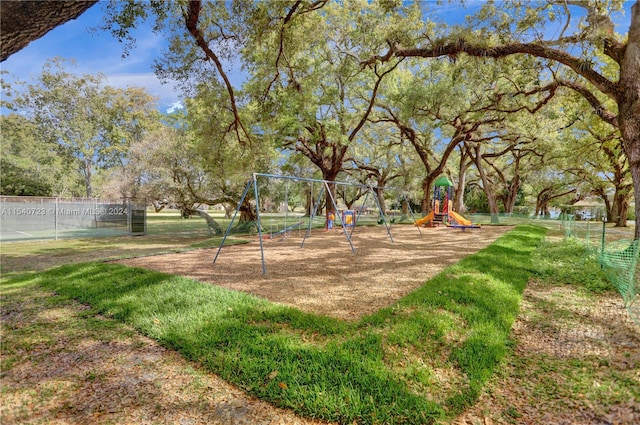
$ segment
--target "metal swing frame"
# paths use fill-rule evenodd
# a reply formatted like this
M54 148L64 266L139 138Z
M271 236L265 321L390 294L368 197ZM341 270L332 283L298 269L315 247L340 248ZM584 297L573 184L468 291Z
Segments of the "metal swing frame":
M240 208L252 187L253 189L255 201L256 220L261 254L262 272L263 276L267 274L264 252L263 235L261 222L258 177L289 180L297 182L309 182L313 185L314 182L321 183L320 191L313 209L309 217L308 225L300 247L303 248L306 238L310 235L313 220L316 216L322 197L326 192L327 201L331 201L344 232L346 238L354 255L356 254L356 250L352 242L353 227L349 232L343 222L342 216L331 191L329 185L339 185L361 187L366 187L365 198L377 187L373 186L354 183L333 181L264 173L253 173L251 178L247 184L237 206L231 221L226 230L220 245L218 248L212 263L215 264L223 247L240 210ZM377 197L373 196L376 206L385 226L388 235L391 242L394 242L386 215L382 209ZM361 212L360 210L353 225L356 224Z

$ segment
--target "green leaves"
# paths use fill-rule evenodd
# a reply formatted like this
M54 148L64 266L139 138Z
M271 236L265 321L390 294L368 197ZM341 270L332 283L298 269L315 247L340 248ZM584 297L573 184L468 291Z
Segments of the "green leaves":
M145 130L157 122L158 113L155 109L155 100L140 88L131 88L124 90L106 86L103 75L76 75L66 70L64 60L54 59L47 64L35 83L28 86L21 96L16 99L16 105L22 109L29 120L46 141L58 146L76 162L75 167L84 182L86 196L91 197L93 193L92 177L97 170L124 163L129 144L140 139Z

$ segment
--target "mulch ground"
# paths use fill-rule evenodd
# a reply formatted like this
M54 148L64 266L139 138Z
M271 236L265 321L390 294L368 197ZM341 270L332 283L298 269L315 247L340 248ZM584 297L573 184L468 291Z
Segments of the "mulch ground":
M392 226L391 233L393 243L383 226L357 228L351 235L351 244L341 230L326 231L316 230L305 240L303 231L292 231L286 238L278 237L263 240L266 274L263 275L260 245L257 238L250 244L228 246L222 249L215 264L211 264L218 249L211 249L123 260L119 263L185 276L231 289L246 292L307 311L349 320L355 320L389 305L424 284L426 280L460 259L485 247L512 227L487 226L480 229L461 230L443 227L418 230L415 226Z

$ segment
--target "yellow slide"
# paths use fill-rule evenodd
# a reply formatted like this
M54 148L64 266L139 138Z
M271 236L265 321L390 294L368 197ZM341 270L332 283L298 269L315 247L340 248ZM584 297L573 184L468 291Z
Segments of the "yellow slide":
M458 224L459 225L465 226L469 226L473 225L471 221L466 219L462 216L454 211L450 211L449 214Z
M415 221L415 226L421 226L426 224L433 220L434 216L434 212L432 211L431 213L424 217L420 219Z

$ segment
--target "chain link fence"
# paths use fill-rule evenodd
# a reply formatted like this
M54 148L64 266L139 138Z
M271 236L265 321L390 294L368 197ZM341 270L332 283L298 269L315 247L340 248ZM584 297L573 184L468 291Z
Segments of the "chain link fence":
M55 239L89 237L133 235L146 235L146 209L144 205L137 205L135 201L128 199L117 201L102 201L94 198L86 199L70 199L47 197L30 197L0 196L0 241L13 241L43 239Z

